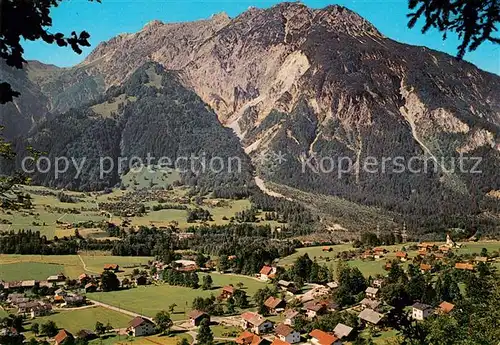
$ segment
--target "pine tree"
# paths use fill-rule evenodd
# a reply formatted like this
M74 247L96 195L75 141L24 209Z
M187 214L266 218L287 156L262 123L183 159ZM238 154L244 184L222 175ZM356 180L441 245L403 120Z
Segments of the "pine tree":
M212 345L214 342L214 338L211 330L209 326L209 322L208 319L205 319L201 322L197 337L197 343L201 345Z

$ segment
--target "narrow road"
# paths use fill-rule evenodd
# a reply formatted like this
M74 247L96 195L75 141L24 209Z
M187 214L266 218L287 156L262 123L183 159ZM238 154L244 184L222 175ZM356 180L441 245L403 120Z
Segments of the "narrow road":
M93 271L88 269L86 264L80 254L78 254L78 258L79 258L83 266L84 271L96 274L100 274L100 272Z
M95 300L87 299L91 302L97 306L99 306L118 312L128 315L132 317L141 317L148 320L152 321L152 318L151 318L147 316L143 315L127 310L120 308L107 304Z

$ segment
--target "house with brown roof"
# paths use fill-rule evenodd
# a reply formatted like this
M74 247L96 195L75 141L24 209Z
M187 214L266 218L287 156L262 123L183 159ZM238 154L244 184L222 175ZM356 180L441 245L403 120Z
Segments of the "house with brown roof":
M326 313L326 306L316 301L311 301L304 304L303 308L306 312L306 316L310 319L312 319L316 317L325 313Z
M372 309L373 310L378 310L378 309L381 304L382 303L378 300L371 299L367 298L364 298L360 303L363 309L368 308Z
M309 333L310 338L309 342L313 345L340 345L342 344L338 337L332 334L323 331L318 329L315 329Z
M224 286L220 295L219 296L220 299L227 299L231 298L234 294L236 290L237 289L233 286L231 285L228 285Z
M293 344L300 342L301 338L300 337L300 332L299 332L295 330L291 327L285 324L279 324L275 329L275 333L278 338L283 341L288 343Z
M90 280L90 276L88 274L84 273L83 273L79 276L78 280L79 280L81 284L85 284Z
M189 313L189 318L191 325L195 327L200 325L203 320L207 318L210 323L210 315L205 312L198 310L194 310Z
M62 331L61 329L55 337L54 336L55 344L56 345L63 345L67 343L72 343L74 340L74 338L72 334L68 331L64 329Z
M283 311L285 309L286 305L286 304L285 300L271 296L269 297L268 297L264 303L264 305L267 309L270 314L276 314Z
M273 329L274 324L270 321L262 316L256 313L252 312L246 312L241 315L241 325L243 329L250 329L254 333L259 335L268 332Z
M262 267L259 273L260 273L260 279L264 281L274 278L274 277L276 273L276 267L266 265Z
M119 270L119 265L117 264L105 264L103 268L104 271L111 271L118 272Z
M447 314L451 312L454 308L455 307L454 304L444 301L439 305L439 306L436 311L438 313L443 314Z
M407 252L399 251L396 254L396 256L399 260L403 262L407 260L408 258L408 254Z
M155 324L151 321L147 319L140 317L136 317L130 321L128 325L127 332L135 337L141 336L145 336L154 334L156 332L155 328Z
M310 319L312 319L319 315L321 315L329 311L336 311L340 309L339 305L331 301L327 300L314 300L304 304L303 308L306 312L306 316Z
M322 246L322 251L325 252L330 252L334 249L332 247L328 246L324 246L323 248Z
M419 266L422 273L429 272L433 271L432 270L432 266L428 264L422 264L424 263L420 264L420 266Z
M473 264L467 263L456 263L455 265L455 269L463 270L474 271L475 268Z
M97 289L97 285L93 283L89 283L87 284L86 284L84 288L86 293L88 293L95 292Z
M245 330L235 339L235 343L237 344L244 345L259 345L263 343L264 339L257 335L246 330Z

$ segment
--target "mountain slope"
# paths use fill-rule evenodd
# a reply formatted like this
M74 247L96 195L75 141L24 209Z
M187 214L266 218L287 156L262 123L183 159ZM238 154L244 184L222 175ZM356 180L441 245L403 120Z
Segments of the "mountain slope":
M314 194L326 194L395 212L419 222L449 217L449 223L459 223L466 213L499 212L498 200L491 197L500 187L500 77L480 70L471 64L429 49L401 44L383 36L375 27L355 13L338 5L314 10L299 3L283 3L266 10L252 8L232 20L223 14L198 22L166 24L156 21L148 24L139 33L122 35L99 45L85 61L73 68L52 70L28 78L48 100L43 103L52 116L76 108L85 113L101 112L98 121L88 114L86 121L117 122L113 126L121 138L116 152L144 156L146 152L178 154L200 137L203 144L213 143L214 134L198 133L206 126L215 126L224 140L214 142L213 151L220 150L244 157L240 144L251 158L258 174L264 181ZM150 94L154 88L144 85L154 83L141 66L151 61L173 71L184 92L192 89L201 100L187 103L181 121L162 113L162 108L173 106L171 95L160 92L161 98ZM462 172L449 167L464 157L481 157L480 174L469 173L476 162L468 160ZM400 159L407 165L416 158L415 170L422 170L426 165L437 166L424 172L398 171L394 159ZM140 86L128 93L126 80L136 80L148 90L143 92ZM191 107L209 118L208 123L199 116L190 122L188 114ZM377 160L377 172L362 167L371 160ZM282 153L285 159L279 163L264 158ZM121 101L126 103L118 116L110 116ZM347 169L349 160L351 169L339 175L338 164ZM169 133L175 140L162 140L162 133ZM202 112L202 101L214 111ZM247 177L236 182L247 181L252 169L248 164ZM224 131L219 128L220 122L228 128ZM102 185L117 182L115 177ZM126 97L137 97L139 101L131 101ZM52 122L53 131L57 130L56 122Z
M110 88L104 95L94 102L59 115L40 124L28 137L26 143L48 154L51 163L59 157L74 159L77 165L83 164L81 172L72 164L67 172L57 177L54 167L46 173L38 173L33 176L35 182L61 188L85 190L97 190L113 186L119 182L122 175L142 161L143 165L156 165L162 163L170 168L177 168L188 183L214 190L244 185L250 180L252 168L236 137L219 123L215 114L201 101L197 95L180 84L176 75L153 63L146 63L135 71L122 85ZM241 163L239 170L235 161L232 172L223 171L215 175L209 168L212 157L220 157L221 162L228 164L230 158L236 157ZM202 157L206 159L207 169L203 167Z

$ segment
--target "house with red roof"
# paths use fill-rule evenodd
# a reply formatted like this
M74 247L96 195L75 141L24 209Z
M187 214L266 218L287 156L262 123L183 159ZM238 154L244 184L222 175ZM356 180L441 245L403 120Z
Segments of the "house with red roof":
M62 331L61 329L55 337L54 336L55 344L56 345L63 345L69 343L73 343L74 339L73 335L68 331L64 329Z
M260 345L260 344L264 343L264 339L257 335L246 330L245 330L235 339L235 343L241 345Z
M314 345L342 345L341 341L334 335L323 331L318 329L315 329L309 333L310 338L309 342Z
M264 281L274 278L274 277L276 273L276 267L266 265L264 266L263 266L259 273L260 273L260 279Z

